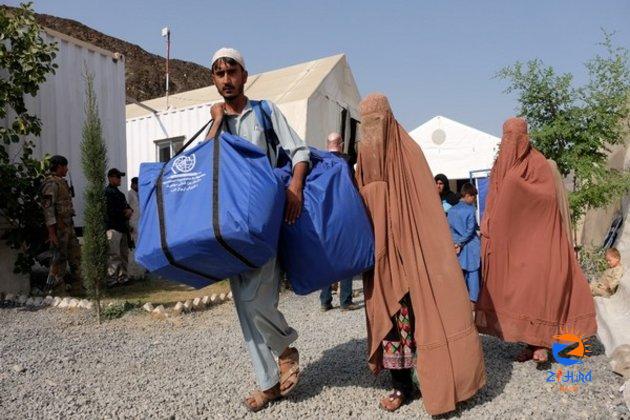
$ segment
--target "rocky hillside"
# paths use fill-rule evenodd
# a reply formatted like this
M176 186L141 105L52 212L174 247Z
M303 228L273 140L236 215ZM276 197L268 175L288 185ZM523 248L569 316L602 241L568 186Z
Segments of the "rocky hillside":
M44 14L37 14L37 19L39 24L110 51L120 53L125 56L126 70L126 96L142 101L163 96L165 92L165 58L148 52L136 45L102 33L76 21ZM211 84L210 69L194 63L181 60L171 59L170 64L170 93L175 93L207 86Z

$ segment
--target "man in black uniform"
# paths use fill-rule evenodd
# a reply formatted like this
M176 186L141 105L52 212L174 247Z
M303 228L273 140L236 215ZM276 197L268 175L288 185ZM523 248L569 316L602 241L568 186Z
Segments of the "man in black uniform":
M108 286L111 286L128 282L127 266L128 264L129 246L128 242L129 232L129 220L133 213L133 211L127 202L125 196L118 188L121 184L121 179L126 174L115 168L108 170L108 180L109 184L105 190L105 194L107 206L106 221L107 236L109 243L109 257L107 274L108 276Z

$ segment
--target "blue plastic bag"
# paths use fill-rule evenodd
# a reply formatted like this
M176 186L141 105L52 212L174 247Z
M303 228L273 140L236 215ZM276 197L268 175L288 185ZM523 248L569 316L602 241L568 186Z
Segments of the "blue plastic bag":
M278 253L280 260L295 293L304 295L361 273L373 267L374 263L374 236L372 227L362 200L353 182L347 162L331 153L310 148L312 167L305 181L303 208L300 216L294 225L282 224ZM288 162L274 171L285 186L289 185L292 165Z
M284 187L275 176L264 151L246 140L223 132L217 146L214 140L204 142L165 163L143 163L140 168L139 193L141 216L138 241L135 255L138 262L154 274L198 288L259 267L276 255L279 234L284 207L285 194ZM216 146L220 148L218 161L214 159Z

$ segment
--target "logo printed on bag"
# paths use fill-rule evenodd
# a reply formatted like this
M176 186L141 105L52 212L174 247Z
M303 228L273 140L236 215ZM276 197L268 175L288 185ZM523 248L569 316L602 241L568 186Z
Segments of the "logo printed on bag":
M187 173L193 170L196 163L196 158L195 153L189 156L183 155L176 158L171 169L174 174L180 173Z
M170 193L177 192L184 192L193 190L198 186L205 174L200 172L192 172L196 164L196 157L195 153L190 155L183 155L178 157L174 160L171 168L172 174L167 177L165 176L163 183Z

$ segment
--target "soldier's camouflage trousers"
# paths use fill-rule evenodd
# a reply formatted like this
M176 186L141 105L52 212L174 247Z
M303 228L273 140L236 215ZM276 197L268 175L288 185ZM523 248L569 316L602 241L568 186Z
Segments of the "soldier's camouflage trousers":
M58 285L64 282L64 277L70 277L66 283L72 284L73 288L80 288L82 281L80 268L81 260L81 248L73 226L66 227L57 229L58 246L51 248L53 255L49 272L48 287ZM71 276L65 276L69 265Z

